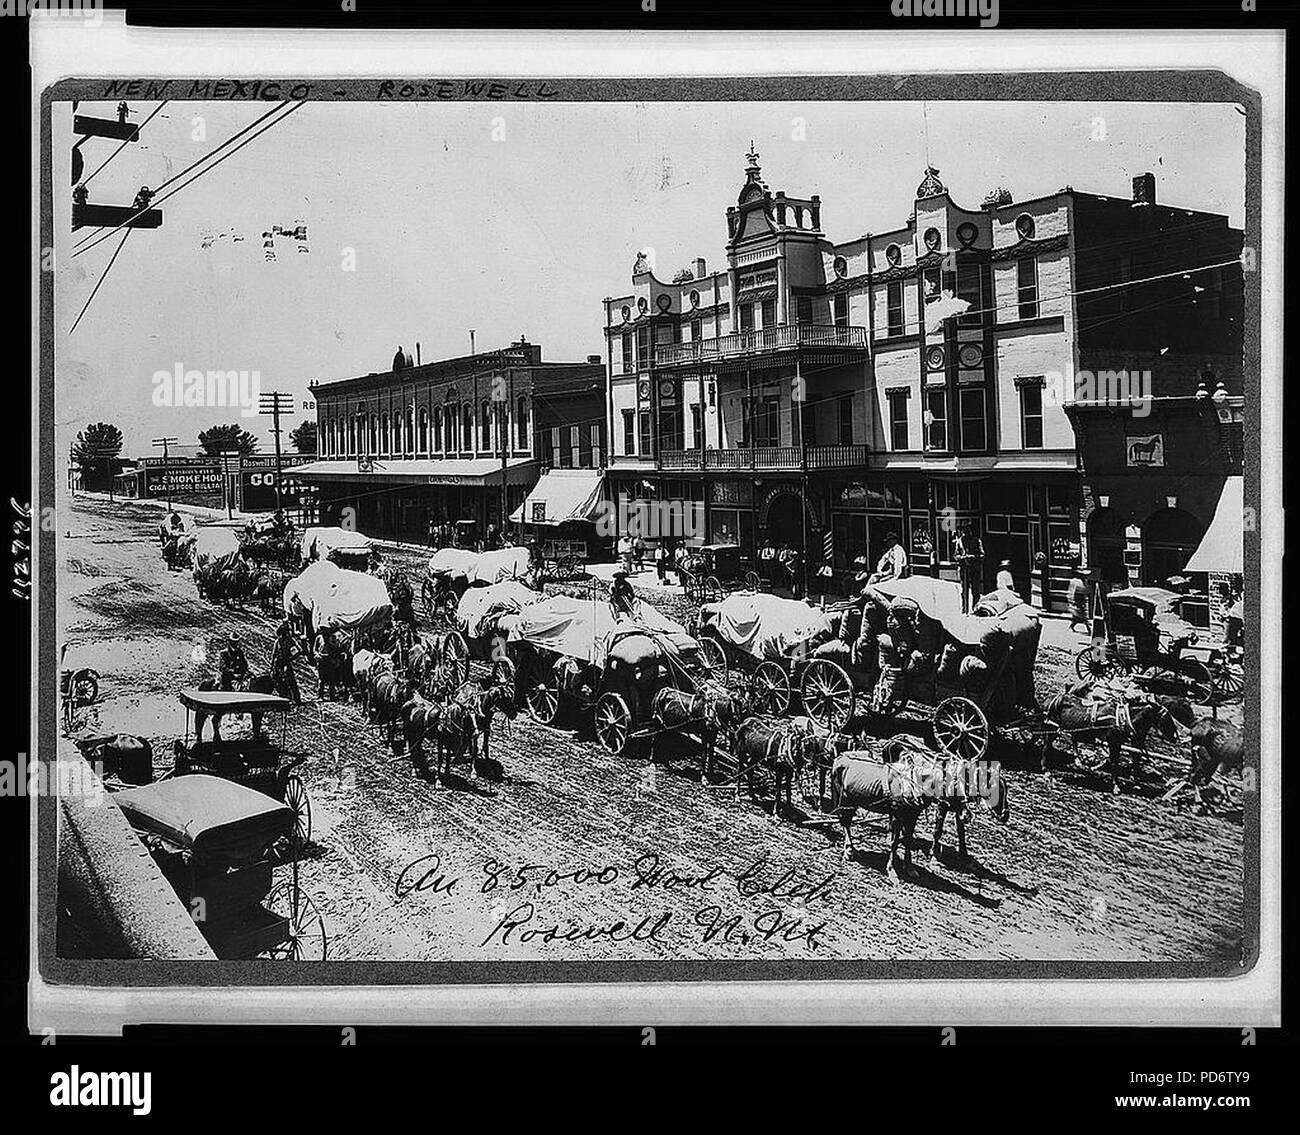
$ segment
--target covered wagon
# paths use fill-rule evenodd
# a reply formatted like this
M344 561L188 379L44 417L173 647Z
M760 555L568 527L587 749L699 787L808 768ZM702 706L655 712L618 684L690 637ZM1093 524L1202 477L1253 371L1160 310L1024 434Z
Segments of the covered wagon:
M384 581L368 573L348 570L327 561L312 564L286 584L283 603L286 614L309 641L318 632L345 631L352 634L354 643L373 639L388 628L392 613L392 604Z
M363 571L369 565L372 549L372 543L369 538L357 531L338 527L309 527L302 535L299 547L300 559L304 564L317 560L333 560L342 567Z
M456 609L458 601L469 585L469 575L481 554L468 549L446 547L437 550L429 560L421 586L421 596L426 615L431 621L440 618L450 621Z
M194 532L190 548L191 559L195 570L208 569L233 564L240 552L240 542L237 534L233 529L214 525L200 528Z
M498 681L506 684L514 682L515 668L508 651L511 630L523 610L547 599L544 594L534 590L519 580L508 579L499 583L467 589L457 603L452 620L453 628L435 641L435 660L458 683L468 680L471 660L490 664Z

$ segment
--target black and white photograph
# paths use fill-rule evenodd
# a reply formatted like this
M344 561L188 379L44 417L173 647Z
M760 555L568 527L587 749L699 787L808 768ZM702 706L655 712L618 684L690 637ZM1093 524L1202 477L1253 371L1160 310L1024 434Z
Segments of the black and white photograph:
M44 490L27 514L40 533L41 771L57 787L37 831L44 862L41 961L73 983L249 985L948 977L1236 978L1256 967L1261 937L1261 779L1279 766L1261 750L1261 467L1282 457L1261 451L1259 98L1225 74L1112 76L1095 94L1039 74L1015 87L987 75L693 81L476 76L67 78L44 91L41 145L50 249L38 408Z

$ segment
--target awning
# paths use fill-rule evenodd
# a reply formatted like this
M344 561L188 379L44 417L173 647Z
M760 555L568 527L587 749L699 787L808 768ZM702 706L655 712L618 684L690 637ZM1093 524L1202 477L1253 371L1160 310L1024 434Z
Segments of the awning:
M313 462L286 470L286 475L307 481L332 482L485 486L501 484L503 472L500 458L450 459L375 459L362 470L356 460L334 460ZM505 472L508 483L516 484L528 481L537 466L534 459L514 459L507 463Z
M552 469L541 477L521 506L510 515L510 522L555 525L571 520L588 520L599 511L603 494L603 472L599 470L577 469Z
M1243 477L1235 476L1226 478L1214 516L1198 547L1184 567L1183 572L1202 572L1243 573L1244 514L1243 509Z

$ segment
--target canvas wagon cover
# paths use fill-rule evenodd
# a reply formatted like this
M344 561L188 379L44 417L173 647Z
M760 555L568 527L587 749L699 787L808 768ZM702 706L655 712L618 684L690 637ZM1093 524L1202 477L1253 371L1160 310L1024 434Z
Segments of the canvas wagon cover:
M442 548L435 552L428 562L428 575L466 576L479 557L479 553L467 549L451 548Z
M255 860L275 838L289 831L295 819L291 809L263 793L224 778L203 774L186 774L154 784L115 793L112 798L135 829L160 836L168 842L203 857L222 860L236 864Z
M240 543L236 532L228 527L207 526L199 529L194 535L192 546L193 552L193 561L196 568L205 567L214 562L225 559L232 559L239 553Z
M600 664L604 663L612 631L616 642L639 627L653 635L663 635L677 651L694 649L696 644L683 628L647 604L642 604L642 616L639 620L617 619L609 602L605 600L594 601L562 596L554 596L523 609L509 624L515 636L534 645L566 656Z
M371 549L371 540L357 531L334 527L310 527L304 532L300 547L302 559L326 559L331 551L338 550L354 553L368 553Z
M327 565L313 564L286 586L285 608L288 613L300 615L310 613L314 630L356 630L384 620L391 614L391 601L385 583L375 575L343 569L331 564Z
M513 614L532 604L543 600L545 596L517 580L510 579L493 585L469 588L460 599L455 616L458 627L471 638L476 638L483 633L484 623L492 616L507 613Z
M470 583L494 584L509 579L519 579L527 574L529 561L528 549L520 547L511 547L495 551L482 553L469 568L466 575Z
M774 660L786 657L799 645L830 629L830 620L826 613L799 600L787 599L772 595L737 592L729 595L719 602L701 605L701 614L706 625L714 627L725 642L755 657Z
M926 577L909 577L901 580L884 581L864 588L864 592L873 591L887 602L892 598L901 597L913 600L925 616L939 623L948 636L967 646L979 646L987 642L991 633L999 631L1010 636L1012 647L1018 653L1029 653L1031 663L1036 651L1040 630L1038 612L1030 605L1020 602L993 616L962 615L960 608L960 592L957 583Z

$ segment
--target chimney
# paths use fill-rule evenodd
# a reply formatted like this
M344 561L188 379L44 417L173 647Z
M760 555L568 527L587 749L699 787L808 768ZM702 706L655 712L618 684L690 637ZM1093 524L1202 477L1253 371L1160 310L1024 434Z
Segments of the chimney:
M416 364L417 366L421 365L421 347L419 342L417 340L416 345Z
M1132 179L1133 197L1132 204L1136 206L1141 205L1152 205L1156 204L1155 179L1153 173L1147 172Z
M811 217L811 227L814 229L820 229L820 211L821 203L819 195L814 194L811 199L810 211Z
M706 262L704 258L697 258L695 261L695 275L696 279L703 279L706 275Z

